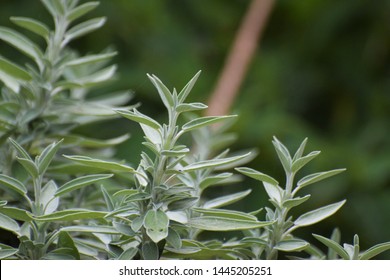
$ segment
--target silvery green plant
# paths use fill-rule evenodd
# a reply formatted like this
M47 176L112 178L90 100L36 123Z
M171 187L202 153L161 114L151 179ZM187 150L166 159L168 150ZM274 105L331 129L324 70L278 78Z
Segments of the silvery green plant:
M210 250L203 243L195 242L196 234L199 230L218 231L235 231L263 227L272 223L259 221L254 215L232 210L220 209L218 207L230 204L246 196L248 191L238 193L205 202L201 198L203 190L212 185L231 176L231 173L213 174L216 168L226 168L234 164L238 164L248 157L250 153L228 156L228 150L211 158L200 158L187 147L182 140L183 136L211 125L231 118L234 116L215 116L201 117L191 114L192 118L181 123L180 119L183 114L205 109L205 105L201 103L186 103L186 99L201 72L198 72L179 93L174 88L171 92L155 75L147 75L158 91L161 99L167 110L168 119L167 123L160 123L151 117L145 115L136 109L126 110L120 109L115 111L120 115L139 124L145 136L144 145L150 152L142 151L140 164L134 169L128 168L128 175L133 176L129 180L130 185L111 194L103 188L104 195L109 213L106 218L112 220L112 226L120 232L122 236L105 236L101 241L111 245L118 245L116 258L125 258L158 259L162 257L180 257L203 258L218 257L231 258L234 252L230 250ZM70 160L89 166L99 166L103 168L102 161L83 156L67 156Z
M69 47L69 43L98 29L105 23L105 18L101 17L82 21L83 16L98 6L98 2L87 2L79 5L77 0L42 0L41 2L53 18L54 25L53 30L44 23L32 18L22 17L11 17L12 22L28 33L37 35L36 42L20 32L7 27L0 27L0 41L9 45L22 54L21 59L24 65L20 65L0 55L0 80L5 86L1 88L0 105L0 170L10 175L14 156L12 149L8 149L7 140L10 136L32 154L39 154L45 146L64 138L63 149L76 148L79 152L81 147L94 148L106 148L128 139L126 135L118 138L104 141L88 138L71 132L78 126L100 120L115 117L111 107L126 103L130 97L128 93L111 94L101 97L91 97L89 93L96 87L101 87L114 77L116 66L106 64L116 53L105 49L102 53L81 56Z

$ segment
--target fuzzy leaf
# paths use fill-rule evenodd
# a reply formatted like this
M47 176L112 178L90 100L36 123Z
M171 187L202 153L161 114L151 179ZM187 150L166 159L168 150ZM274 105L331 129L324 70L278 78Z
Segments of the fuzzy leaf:
M101 180L107 179L112 177L114 175L112 174L95 174L91 175L88 175L76 178L66 183L59 188L55 194L57 196L63 196L63 195L75 190L92 184Z
M139 112L138 110L134 109L131 111L119 109L114 111L126 118L136 122L142 124L146 125L158 131L161 127L159 123L153 119Z
M118 53L116 52L113 52L109 53L95 55L91 55L85 56L71 60L71 61L66 62L64 66L67 67L71 66L71 67L89 64L100 62L111 58L115 56Z
M250 155L250 151L249 153L242 155L225 158L220 158L202 161L196 162L188 165L183 168L183 171L191 171L208 168L220 166L232 163L242 159Z
M218 183L223 183L221 182L227 179L233 175L234 174L226 172L224 173L206 177L200 184L199 186L201 190L203 190L210 186L214 185Z
M58 141L60 142L54 143L53 143L45 148L42 152L36 159L36 164L38 167L39 174L44 174L50 163L54 157L58 150L61 144L62 140Z
M208 108L208 106L202 103L184 103L177 106L176 111L178 113L188 112L192 111L201 110Z
M244 191L243 191L227 195L215 198L215 199L210 200L206 201L206 202L203 207L206 208L216 208L232 204L233 203L240 200L248 195L252 191L249 189Z
M197 118L188 122L182 126L182 131L187 132L196 129L206 126L222 121L235 117L237 116L235 115L231 115L229 116L210 116Z
M59 230L61 231L72 232L79 232L92 233L111 234L120 234L116 229L110 226L98 225L100 226L92 226L82 225L80 226L71 226L63 227Z
M0 259L3 260L8 258L12 256L18 252L20 250L16 249L0 249Z
M277 185L270 184L266 182L263 182L264 188L266 191L270 199L275 201L279 204L282 200L282 198L283 190Z
M343 247L336 242L332 240L325 237L319 235L313 234L314 237L329 248L333 249L337 254L345 260L349 260L350 258L348 254Z
M143 243L141 248L142 254L144 260L158 260L159 258L159 252L157 244L154 243L150 241L145 241L147 242Z
M293 162L302 157L303 153L307 143L308 139L309 138L305 138L302 142L300 146L296 152L292 160L293 160Z
M47 41L49 40L49 36L50 32L49 28L46 25L41 22L34 19L23 17L11 17L10 20L17 25L26 29L42 37Z
M297 172L304 166L309 162L320 154L320 151L314 151L303 157L301 157L294 161L293 162L291 169L292 169L292 172Z
M229 218L227 217L205 216L200 216L202 217L193 218L189 221L188 226L203 230L214 231L227 231L244 230L249 229L260 228L271 224L274 222L265 222L246 220Z
M0 213L2 213L10 218L15 219L13 220L28 222L32 221L32 216L31 212L28 211L20 208L10 207L1 207L0 209Z
M57 212L46 215L35 217L35 220L44 222L45 221L49 222L50 221L71 221L85 219L97 219L104 218L107 214L107 212L97 211L88 210L84 209L66 209L68 210L57 211Z
M285 171L286 172L291 172L292 162L291 156L287 148L286 148L275 136L273 141L272 141L278 156L282 164Z
M99 4L99 2L88 2L78 6L72 10L67 14L67 20L71 22L79 18L96 8Z
M17 222L16 221L1 213L0 214L0 228L4 229L8 231L10 231L18 235L20 228Z
M64 46L69 42L75 39L85 35L96 30L103 26L107 18L103 17L99 17L101 18L96 18L85 21L73 27L66 32L62 46Z
M168 110L171 110L175 106L172 94L171 93L167 87L161 82L161 80L154 75L151 75L147 74L148 77L156 88L157 89L161 99L163 103Z
M307 242L303 240L295 239L291 239L289 240L285 240L278 242L274 248L280 251L289 252L298 252L303 250L309 246L310 244Z
M123 251L123 252L118 258L118 260L131 260L137 255L138 251L138 249L133 247L132 247L128 249Z
M184 103L184 102L188 95L191 91L201 73L201 71L198 71L195 75L184 87L178 95L179 101L179 103Z
M168 235L169 218L168 217L163 211L159 210L150 210L146 213L144 221L144 227L146 228L148 236L156 243L166 238Z
M297 218L294 222L294 227L301 227L311 225L316 223L332 215L338 211L343 205L343 204L347 201L345 200L339 202L322 207L315 210L310 211L304 214Z
M84 165L92 167L95 167L100 169L107 170L114 172L126 172L135 173L135 171L132 167L122 164L115 162L106 161L98 159L94 159L86 156L77 156L79 155L72 156L68 156L64 155L64 157L77 162Z
M308 200L311 196L312 195L307 195L303 197L298 197L290 199L288 199L284 200L282 206L286 208L290 209L299 205L303 203Z
M46 184L42 190L41 197L41 202L44 208L44 214L49 214L54 212L57 208L59 204L59 198L54 196L57 190L57 186L53 180L51 180Z
M2 174L0 174L0 183L1 183L8 188L19 193L20 194L24 196L27 192L27 190L25 186L18 180L12 177Z
M32 161L32 159L29 154L21 145L11 138L9 138L9 140L12 145L18 152L21 157Z
M38 46L26 37L23 35L9 28L4 27L0 27L0 40L3 40L34 60L37 64L39 66L42 64L40 59L44 56Z
M276 180L270 176L255 170L250 168L245 167L242 167L234 169L247 176L257 180L259 181L266 182L273 185L277 185L279 184L277 180Z
M202 216L217 217L229 218L233 219L245 221L257 221L256 217L250 214L245 213L240 211L229 210L225 209L215 209L197 208L193 208L192 210L198 213L200 213L204 215Z
M18 161L30 175L31 177L36 178L40 175L39 174L38 168L35 163L31 160L26 159L24 158L16 157L16 158Z
M337 169L333 170L322 172L311 174L305 177L298 181L297 186L297 188L293 191L296 192L302 188L309 185L325 179L332 176L336 175L346 170L347 169Z
M174 229L170 228L169 227L168 234L168 235L166 239L167 243L172 246L172 247L176 249L180 249L182 246L182 241L180 236Z
M2 57L0 57L0 71L17 80L23 81L27 81L31 80L32 77L30 73L25 70L21 67L17 65ZM6 83L5 80L4 83Z
M386 242L384 243L378 244L370 248L361 254L360 259L361 260L368 260L385 251L390 250L390 242Z

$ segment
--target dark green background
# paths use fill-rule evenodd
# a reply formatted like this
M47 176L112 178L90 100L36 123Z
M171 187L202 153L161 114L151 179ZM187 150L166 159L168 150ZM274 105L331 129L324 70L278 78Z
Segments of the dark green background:
M359 233L363 249L380 242L390 241L390 31L390 0L365 1L361 0L318 0L302 1L278 0L275 4L265 32L232 111L240 115L233 129L238 135L238 140L231 149L235 150L257 147L260 154L249 166L274 176L283 182L283 175L271 142L274 134L293 151L305 137L309 137L308 150L322 150L322 155L302 171L300 175L336 168L347 167L347 172L307 189L313 196L306 206L306 210L347 198L347 204L332 218L296 233L307 236L312 232L329 235L335 225L341 229L343 242L352 243L353 234ZM206 102L217 80L237 29L249 3L245 0L218 0L206 1L184 0L116 0L103 2L90 16L107 16L108 21L101 30L71 44L82 53L100 51L110 45L120 51L115 60L119 67L117 80L106 90L132 89L135 93L134 102L142 102L141 110L157 118L164 117L164 111L157 94L146 77L146 73L156 74L170 87L181 88L199 69L203 72L190 98L194 101ZM127 121L117 121L85 131L99 137L110 137L130 131L133 137L118 149L118 157L137 164L142 134L139 128ZM0 25L10 26L9 16L30 16L49 22L50 18L38 1L2 0L0 4ZM256 209L266 203L265 192L255 181L247 180L243 185L255 189L248 200L233 207L248 211ZM18 54L0 42L0 54L18 60ZM381 258L390 258L390 254L382 254Z

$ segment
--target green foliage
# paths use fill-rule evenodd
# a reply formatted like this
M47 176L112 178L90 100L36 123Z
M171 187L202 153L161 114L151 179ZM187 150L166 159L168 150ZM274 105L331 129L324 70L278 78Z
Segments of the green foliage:
M179 91L168 88L156 75L147 75L156 90L167 115L165 122L143 113L134 106L120 107L129 101L129 95L121 93L98 98L91 96L92 89L102 89L115 73L116 65L105 65L117 53L110 51L82 56L70 49L69 43L100 28L107 21L102 17L81 21L83 16L98 6L97 2L80 3L76 0L41 0L54 22L53 30L44 23L26 17L11 17L13 23L43 39L45 48L25 35L7 27L0 27L0 39L28 58L29 63L18 65L7 58L0 57L0 79L2 83L0 110L0 137L1 175L0 228L17 241L16 245L0 240L0 259L275 259L280 257L279 252L296 253L304 251L312 258L328 259L369 259L389 249L389 243L378 244L360 253L359 237L355 236L353 245L339 245L340 235L336 230L330 239L317 235L313 236L330 249L327 255L296 234L297 229L315 224L335 214L344 205L345 200L302 213L297 219L289 211L311 199L309 194L298 196L302 189L345 170L338 169L306 175L295 183L296 174L320 153L315 151L305 155L306 138L293 156L279 140L274 138L273 144L286 176L286 184L281 188L279 181L266 174L244 166L256 157L256 151L243 151L232 153L229 148L235 138L228 130L236 116L199 116L198 111L208 107L202 103L187 100L199 76L199 72ZM138 165L114 158L114 148L128 138L128 134L106 140L94 139L78 133L80 126L118 117L138 123L144 136L143 147ZM272 206L248 212L225 208L251 195L252 189L239 190L212 198L208 197L207 190L241 183L242 177L233 173L233 170L261 182ZM232 234L230 239L204 238L211 232Z

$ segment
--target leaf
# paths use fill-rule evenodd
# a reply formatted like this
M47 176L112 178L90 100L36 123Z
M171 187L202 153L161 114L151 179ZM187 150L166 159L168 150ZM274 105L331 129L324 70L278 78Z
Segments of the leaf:
M63 15L64 13L64 8L60 0L40 0L55 19L58 15Z
M0 228L4 229L8 231L10 231L16 234L17 235L19 235L18 231L19 233L20 228L17 222L16 221L1 213L0 214Z
M84 209L66 209L68 210L57 211L57 212L41 216L38 216L34 218L37 221L47 222L52 221L71 221L85 219L97 219L104 218L107 214L107 212L99 211L95 211Z
M61 140L56 143L53 143L45 148L42 152L36 159L36 165L38 166L38 170L40 175L44 174L49 165L53 159L59 148L63 140Z
M273 185L279 185L279 182L270 176L255 170L250 168L244 167L235 168L235 170L247 176L259 181L266 182Z
M62 227L59 231L74 232L94 233L109 234L120 234L116 229L110 226L105 226L101 225L97 226L92 226L83 225L79 226L72 226Z
M75 260L80 260L80 254L76 246L75 245L73 240L69 233L65 231L61 231L58 236L57 248L60 249L69 249L68 254L72 256Z
M264 188L268 195L270 199L280 204L282 200L282 196L284 191L277 185L270 184L266 182L263 182Z
M168 217L163 211L159 210L150 210L146 213L144 221L144 227L146 228L148 236L156 243L166 238L168 235L169 218Z
M144 260L158 260L159 258L159 253L158 246L154 243L150 241L145 241L147 242L143 243L141 248L142 254Z
M202 216L203 217L192 218L187 225L198 229L212 231L225 231L244 230L249 229L260 228L271 224L274 222L263 222L246 220L236 219L224 217Z
M78 6L72 10L67 14L67 20L70 22L75 20L79 18L96 8L99 4L99 2L88 2Z
M21 157L25 159L28 159L32 161L32 159L29 154L21 145L11 138L8 139L9 141L12 145L18 152Z
M57 186L53 180L50 180L44 187L42 190L41 195L41 202L44 208L44 214L48 214L52 213L57 210L57 208L59 204L59 198L54 196L57 190Z
M170 228L169 227L168 234L168 235L166 239L167 243L172 246L172 247L176 249L180 249L182 246L182 241L180 236L174 229Z
M240 200L245 197L250 193L251 193L251 189L250 189L243 191L227 195L216 198L205 202L203 207L206 208L216 208L228 205Z
M49 29L46 25L41 22L34 19L23 17L11 17L10 20L17 25L26 29L42 37L47 41L49 41L50 30Z
M299 205L303 203L308 200L311 196L312 195L307 195L303 197L298 197L290 199L288 199L284 200L282 206L288 209L290 209Z
M185 171L192 171L202 169L219 166L232 163L244 158L250 155L250 151L249 153L242 155L225 158L220 158L202 161L197 162L190 164L186 166L181 170Z
M350 258L348 254L343 247L336 242L332 240L325 237L319 235L313 234L314 237L329 248L333 249L337 254L345 260L349 260Z
M188 112L192 111L203 110L207 108L208 108L208 106L202 103L182 103L176 107L176 112L179 113Z
M143 216L139 216L137 217L132 221L131 226L131 227L133 231L138 232L141 228L144 222L144 218Z
M138 123L141 123L146 125L157 130L161 129L161 127L159 123L153 119L139 112L138 110L134 109L131 111L120 109L114 111L116 112L122 116Z
M26 37L23 35L9 28L4 27L0 27L0 40L2 40L11 45L23 53L31 58L36 62L38 66L42 65L41 59L43 55L39 47Z
M103 17L99 17L101 18L96 18L85 21L69 29L66 33L63 41L62 46L64 46L69 42L75 39L87 34L96 30L103 26L107 18Z
M112 177L114 175L112 174L95 174L91 175L88 175L76 178L66 183L59 188L55 194L57 196L63 196L63 195L75 190L92 184L101 180L107 179Z
M194 76L184 87L180 92L178 95L179 101L179 103L184 103L184 102L188 95L191 91L201 73L201 71L198 71Z
M0 71L3 72L8 75L17 80L24 81L28 81L32 79L32 78L31 74L21 67L2 57L0 57ZM6 83L5 80L4 83Z
M163 103L168 110L171 110L175 106L172 94L171 93L167 87L161 82L161 80L154 75L151 75L147 74L148 77L156 88L157 89L161 99Z
M179 199L169 203L168 208L171 211L183 210L188 209L195 205L199 200L199 197L188 197L180 199Z
M311 225L316 223L332 215L338 211L343 205L343 204L347 201L345 200L339 202L322 207L315 210L310 211L304 214L297 218L294 222L294 227L299 227Z
M12 177L2 174L0 174L0 183L1 183L8 188L14 191L15 191L23 196L27 193L27 190L25 186L18 180Z
M118 53L116 52L113 52L109 53L94 55L89 55L74 59L65 63L64 66L66 67L70 67L78 66L95 63L103 61L109 59L113 57Z
M303 240L297 239L291 239L289 240L284 240L277 243L274 247L274 249L276 249L280 251L289 252L298 252L303 250L309 246L310 244L307 242Z
M8 217L18 221L29 222L33 220L32 215L32 213L26 210L20 208L10 207L1 207L0 209L0 213L2 213Z
M188 122L182 126L182 131L185 132L187 132L196 129L206 126L222 121L236 117L236 115L231 115L229 116L210 116L197 118Z
M213 209L197 208L193 208L192 210L199 213L203 214L204 216L217 217L225 217L239 220L248 221L257 221L257 219L255 216L239 211L230 210L224 209Z
M16 157L17 160L24 168L30 175L33 178L37 178L39 175L38 167L36 165L32 160L29 160L24 158Z
M123 252L118 258L118 260L131 260L137 255L138 251L138 249L133 247L130 248L124 251Z
M117 67L116 65L112 65L92 74L88 76L81 77L71 82L75 82L77 83L76 87L81 87L79 86L86 87L91 87L107 81L111 79L114 75L116 71ZM103 108L107 106L105 106L101 104L94 104L97 107ZM88 103L85 104L93 104L92 102Z
M191 151L187 148L181 148L183 149L173 150L163 150L162 149L161 154L169 157L176 157L188 154Z
M292 160L289 152L287 148L286 148L275 136L273 141L272 141L278 156L281 162L286 173L292 172L291 171Z
M388 250L390 250L390 242L386 242L384 243L383 243L375 245L367 250L361 254L360 259L361 260L367 260L371 259L377 255Z
M338 174L346 170L347 169L336 169L334 170L333 170L322 172L311 174L305 177L298 181L297 186L297 187L294 191L295 194L296 192L304 187L317 182L323 180L327 178Z
M309 162L320 154L320 151L314 151L305 156L297 159L298 160L293 161L291 169L292 172L297 172L304 166Z
M233 175L232 173L224 172L226 173L222 173L215 175L206 177L199 185L199 187L202 191L203 190L210 186L214 185L218 183L223 183L223 181L227 179Z
M19 250L17 249L0 249L0 259L3 260L8 258L16 254Z
M98 159L94 159L86 156L79 156L77 155L73 156L69 156L65 155L63 156L71 160L87 166L94 167L105 170L108 170L114 172L127 172L134 173L136 172L132 167L122 164L116 162L106 161Z
M308 139L309 138L305 138L302 142L300 146L296 152L292 160L293 162L302 157L303 153L307 143Z

